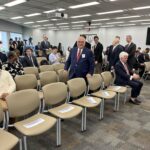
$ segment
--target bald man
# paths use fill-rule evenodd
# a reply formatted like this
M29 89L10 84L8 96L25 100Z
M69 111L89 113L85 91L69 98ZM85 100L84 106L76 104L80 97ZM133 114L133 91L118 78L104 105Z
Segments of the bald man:
M77 47L74 47L71 51L67 61L66 60L65 68L64 68L67 72L69 69L69 79L81 77L85 79L87 78L85 77L89 77L93 75L94 69L94 56L91 50L87 49L85 46L85 42L86 42L84 37L80 36L77 41Z

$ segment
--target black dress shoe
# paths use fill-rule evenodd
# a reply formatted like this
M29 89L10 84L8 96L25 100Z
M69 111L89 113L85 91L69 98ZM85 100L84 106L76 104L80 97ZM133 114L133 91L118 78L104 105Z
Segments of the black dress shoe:
M134 100L138 103L141 103L141 101L137 99Z
M141 104L139 103L138 102L134 100L134 101L130 99L129 102L136 105L137 105Z

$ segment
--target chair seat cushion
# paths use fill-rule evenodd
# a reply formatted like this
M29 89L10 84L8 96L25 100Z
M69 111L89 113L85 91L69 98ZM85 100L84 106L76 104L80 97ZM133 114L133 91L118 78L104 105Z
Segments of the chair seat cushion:
M49 112L55 116L60 118L63 119L67 119L72 118L76 116L81 113L82 109L82 107L71 104L66 103L62 105L48 110Z
M43 133L48 130L55 125L56 121L57 120L53 117L48 116L48 115L41 114L37 114L29 118L22 121L18 122L14 124L15 128L19 131L24 135L29 136L39 135L39 134Z
M101 99L99 98L89 96L85 96L81 98L73 101L73 103L84 107L90 108L95 107L99 105L101 101Z
M110 86L105 90L113 91L119 93L125 93L127 91L127 87L119 86Z
M91 93L91 95L97 97L107 99L111 99L115 97L116 96L116 92L104 90L100 90L100 91L93 93Z
M7 150L11 149L18 143L19 139L17 137L10 133L1 129L0 130L0 139L1 137L0 142L0 150Z

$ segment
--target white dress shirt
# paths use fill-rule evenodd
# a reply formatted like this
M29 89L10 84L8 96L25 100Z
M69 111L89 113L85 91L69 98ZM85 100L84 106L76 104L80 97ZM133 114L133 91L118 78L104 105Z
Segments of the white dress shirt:
M4 70L0 70L0 99L3 93L7 93L10 94L16 90L16 85L12 77L9 72Z
M59 64L60 63L59 60L59 55L57 54L51 53L49 56L49 60L51 63L52 64Z

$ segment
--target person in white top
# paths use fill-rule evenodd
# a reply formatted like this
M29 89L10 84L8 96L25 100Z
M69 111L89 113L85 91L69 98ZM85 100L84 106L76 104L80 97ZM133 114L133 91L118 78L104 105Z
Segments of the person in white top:
M49 56L49 60L51 64L59 64L61 60L61 58L58 52L58 50L56 46L55 45L52 49L52 52Z
M2 70L2 65L0 62L0 99L5 100L7 96L16 90L16 85L12 77L8 71Z

